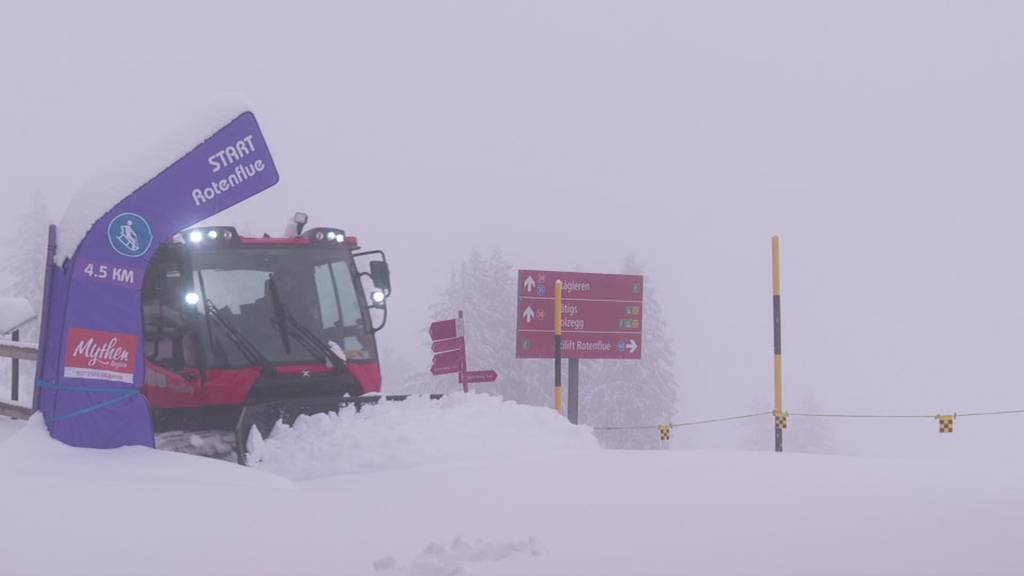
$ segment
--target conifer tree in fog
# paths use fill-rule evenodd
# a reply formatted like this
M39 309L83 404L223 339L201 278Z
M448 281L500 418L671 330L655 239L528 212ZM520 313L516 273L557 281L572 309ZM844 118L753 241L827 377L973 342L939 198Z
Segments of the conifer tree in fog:
M544 405L550 395L542 392L540 360L516 360L515 355L516 271L499 249L486 258L475 249L451 272L448 284L430 310L430 321L454 318L460 309L464 312L466 338L470 370L496 370L500 376L496 382L475 384L470 387L479 392L499 395L509 400L527 404ZM446 381L445 389L452 390L457 388L455 375L434 377L427 374L414 378L413 388L438 390L437 381Z
M470 369L495 369L499 375L497 382L471 385L473 390L497 395L521 403L542 406L553 405L553 363L549 360L515 359L516 269L498 250L486 257L475 250L451 272L448 284L430 310L432 321L454 318L460 308L464 313ZM580 423L598 426L655 425L670 422L675 414L677 398L673 344L668 332L668 324L660 305L656 286L645 275L643 355L641 360L580 360ZM660 442L657 430L597 432L604 446L623 448L655 448L668 446ZM421 373L410 387L419 391L438 390L437 382L446 379L444 390L456 390L455 375L436 377ZM627 256L622 267L622 274L642 274L642 268L633 256ZM563 362L563 371L567 370L567 362ZM563 385L568 380L563 373Z
M831 419L816 417L792 417L785 433L784 450L790 452L795 452L825 454L832 454L836 453L831 430ZM813 394L806 394L799 406L799 411L807 413L817 413L821 411L815 399Z
M667 319L661 306L657 286L650 276L643 274L643 269L633 254L629 254L624 260L620 273L644 275L643 336L642 358L638 360L580 360L580 422L597 427L610 426L647 426L670 423L675 416L678 397L677 383L674 366L675 354ZM669 444L661 442L658 429L597 431L597 435L603 446L615 448L665 448Z
M28 205L20 215L7 242L9 256L3 263L0 278L0 289L4 296L24 297L30 302L37 315L41 312L44 275L44 262L46 250L48 227L51 222L44 196L37 191L30 195ZM31 384L35 368L35 362L24 361L20 363L21 399L31 398ZM2 361L0 365L0 386L5 392L2 399L9 399L10 361ZM38 321L33 321L19 331L22 341L37 341L39 332Z

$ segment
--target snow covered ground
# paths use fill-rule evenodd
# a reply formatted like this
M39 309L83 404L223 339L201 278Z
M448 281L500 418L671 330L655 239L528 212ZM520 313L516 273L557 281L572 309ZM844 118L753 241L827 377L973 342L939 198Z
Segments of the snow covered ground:
M574 429L548 411L472 395L440 402L418 401L383 406L358 414L309 419L278 430L264 444L256 470L214 460L138 448L101 451L69 448L51 440L37 417L0 444L0 493L29 495L0 501L0 574L324 574L430 575L441 574L1019 574L1024 564L1017 553L1024 542L1024 463L1015 453L997 460L904 461L745 452L607 451L598 449L586 429ZM0 436L12 427L0 421Z
M3 416L0 416L0 442L2 442L17 432L25 423L21 421Z
M386 402L365 408L357 414L351 407L339 413L300 417L291 428L279 424L264 443L254 451L250 450L249 460L257 468L296 480L424 466L447 465L460 462L489 461L576 450L599 450L598 443L587 427L573 428L553 411L503 401L496 397L471 393L451 395L435 400L424 397L413 397L401 402Z

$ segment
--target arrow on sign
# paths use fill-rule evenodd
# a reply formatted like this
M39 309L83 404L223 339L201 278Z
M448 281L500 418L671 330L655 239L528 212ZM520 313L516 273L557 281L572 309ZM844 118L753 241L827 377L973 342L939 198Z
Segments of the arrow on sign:
M532 276L528 276L524 282L524 286L528 293L532 293L534 289L535 285L535 281Z
M527 323L530 323L534 317L535 313L531 306L528 306L523 313L523 317Z
M630 353L635 353L638 348L638 345L635 340L631 339L630 339L628 344L626 346Z

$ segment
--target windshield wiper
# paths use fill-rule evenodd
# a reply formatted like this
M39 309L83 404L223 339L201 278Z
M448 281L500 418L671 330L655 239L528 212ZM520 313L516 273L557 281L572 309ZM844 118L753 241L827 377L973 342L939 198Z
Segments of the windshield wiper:
M265 368L270 368L269 361L250 340L229 321L223 316L216 305L211 299L207 298L205 302L206 311L206 315L213 318L220 323L228 337L242 353L251 364L258 364Z
M325 363L334 364L329 360L333 357L338 358L329 347L304 325L297 320L287 309L281 300L273 275L271 274L267 282L274 308L275 316L272 320L278 327L286 352L290 354L290 347L288 343L288 328L290 327L296 332L298 342L312 354L320 357Z
M274 314L272 321L277 327L285 353L291 355L291 348L288 330L286 312L282 303L275 279L272 273L266 282L271 298Z

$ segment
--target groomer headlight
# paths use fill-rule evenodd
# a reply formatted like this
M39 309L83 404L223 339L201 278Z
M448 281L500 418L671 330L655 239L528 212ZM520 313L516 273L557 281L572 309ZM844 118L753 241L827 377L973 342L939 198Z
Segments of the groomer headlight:
M385 301L386 297L385 293L381 290L374 290L371 294L372 301L376 304L381 304Z
M218 226L214 227L208 227L196 228L184 231L181 235L193 244L200 244L206 242L214 242L219 244L233 240L238 236L233 227L227 226Z
M339 243L344 243L347 238L344 230L329 228L314 228L303 234L303 237L313 240L315 242Z

